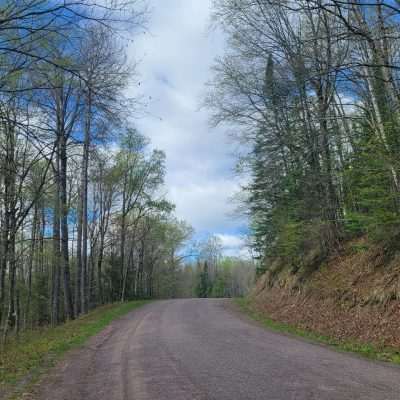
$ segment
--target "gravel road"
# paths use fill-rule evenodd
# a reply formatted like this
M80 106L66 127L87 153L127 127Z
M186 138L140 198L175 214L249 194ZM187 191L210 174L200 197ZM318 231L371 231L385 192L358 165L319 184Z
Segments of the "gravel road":
M201 299L189 299L154 302L138 309L112 324L100 334L90 340L84 348L71 352L40 384L35 398L42 400L305 400L400 400L400 368L372 362L347 354L338 353L327 348L266 330L236 312L227 300Z

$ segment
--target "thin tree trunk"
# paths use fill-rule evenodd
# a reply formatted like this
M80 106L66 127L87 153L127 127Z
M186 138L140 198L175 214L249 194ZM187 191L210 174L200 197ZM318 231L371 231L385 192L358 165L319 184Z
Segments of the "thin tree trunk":
M102 277L102 268L104 249L104 236L101 232L99 251L97 262L97 283L98 299L100 303L100 304L104 304L103 286Z
M92 96L90 87L89 85L87 97L87 106L85 118L85 129L84 148L83 155L82 176L81 199L83 212L82 221L82 259L81 292L82 312L87 312L88 308L88 299L89 295L88 290L88 260L87 255L88 229L88 177L89 159L90 141Z
M25 315L25 329L29 323L30 327L32 325L31 310L32 288L32 274L34 261L35 257L36 239L37 230L38 210L37 203L34 208L34 213L32 222L31 237L30 251L29 255L28 276L28 293L26 302Z
M8 259L9 237L9 214L6 208L4 215L4 222L2 228L2 257L1 261L0 282L0 324L4 323L3 322L3 316L5 309L5 304L6 298L5 294L6 290L5 286L7 266L8 262L7 257ZM7 208L7 206L4 207Z
M79 201L78 208L77 238L77 242L76 255L77 261L75 279L75 288L74 307L74 311L76 316L80 315L81 309L81 294L82 286L81 288L82 266L82 221L83 211L81 201Z
M126 221L126 177L124 177L124 184L123 199L122 206L121 225L120 248L120 284L121 296L120 298L122 302L125 300L125 292L124 288L125 278L125 251L126 229L125 225Z
M61 135L60 140L60 193L61 225L61 248L63 276L64 302L65 312L68 319L74 319L73 304L70 281L69 257L68 234L68 215L67 192L67 162L66 143L66 139L64 135Z
M60 167L59 146L57 145L55 176L55 188L54 199L53 222L53 242L52 277L52 290L51 297L52 301L51 308L51 322L53 326L58 325L60 318L59 314L60 308L60 266L61 262L60 241L60 178L59 173Z
M16 225L16 214L15 193L16 179L15 156L15 134L13 128L8 125L6 129L7 130L6 147L6 167L5 190L5 205L6 219L8 222L8 227L6 234L7 246L7 250L4 255L8 263L9 280L8 297L8 309L6 318L5 319L3 344L6 340L7 334L9 328L14 328L16 322L15 297L16 275L15 245Z

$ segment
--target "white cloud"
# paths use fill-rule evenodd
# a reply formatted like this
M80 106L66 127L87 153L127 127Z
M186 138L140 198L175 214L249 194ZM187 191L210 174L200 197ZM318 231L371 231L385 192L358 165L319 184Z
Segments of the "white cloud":
M166 185L169 197L176 205L177 216L188 221L200 234L205 232L210 233L235 234L243 227L243 221L234 220L231 215L234 208L229 199L239 188L232 171L235 161L231 155L233 147L223 129L209 129L209 112L205 110L198 110L205 83L211 76L210 68L215 57L223 53L224 41L222 34L217 32L207 34L210 14L211 0L172 0L167 1L151 0L152 14L148 33L140 37L129 50L133 58L140 59L141 91L148 100L147 115L136 122L139 130L151 139L154 147L165 150L167 158L167 168ZM136 89L130 88L130 94L136 93Z
M227 231L234 231L238 225L238 221L231 216L230 213L234 207L230 202L229 198L238 188L234 182L221 179L214 179L207 182L182 184L182 186L171 186L169 189L169 196L176 205L179 216L191 223L195 227L197 231L202 232L214 233L222 230Z
M223 234L216 234L216 235L221 241L222 247L226 249L235 249L240 248L245 246L245 242L243 238L239 236L235 235Z
M221 234L219 233L215 235L221 240L222 245L224 254L230 256L239 256L243 258L251 258L250 251L243 236L230 234Z

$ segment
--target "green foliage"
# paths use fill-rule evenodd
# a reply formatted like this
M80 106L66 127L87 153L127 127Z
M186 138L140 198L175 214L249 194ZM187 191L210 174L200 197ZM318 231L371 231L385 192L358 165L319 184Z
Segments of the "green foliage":
M229 281L229 270L227 274L225 271L219 272L221 271L219 271L216 276L215 280L214 280L211 292L211 297L217 298L221 298L228 297L229 288L228 286L230 282Z
M161 214L161 216L150 218L147 221L148 233L152 235L152 239L145 248L145 252L151 256L154 278L153 278L155 290L152 295L161 298L192 297L192 289L187 286L192 280L190 270L182 267L181 261L185 259L180 253L187 242L193 234L193 228L184 221L180 221L173 217ZM162 209L169 208L167 205Z
M209 296L212 291L212 285L209 279L208 269L208 265L206 261L203 266L204 267L199 267L200 272L199 273L199 281L197 286L195 290L196 292L197 297L204 298L210 297Z
M346 199L347 211L345 217L345 230L353 235L367 234L371 239L381 241L387 240L393 235L397 233L400 221L399 206L399 194L393 186L393 167L387 152L379 142L367 131L359 140L360 151L353 155L349 161L344 172L344 178L348 187L351 188Z
M279 255L283 257L291 258L296 256L299 252L302 242L304 238L305 228L305 222L293 222L289 221L285 224L279 226L278 239L274 249L275 254Z
M338 14L331 13L319 2L300 2L296 10L286 6L286 2L251 2L244 4L227 0L216 0L214 18L222 24L228 37L228 51L216 61L215 73L207 103L213 111L215 122L237 123L241 145L239 171L244 171L247 184L245 188L245 207L251 223L252 245L263 266L266 260L280 261L289 268L296 265L305 266L340 249L342 242L356 236L365 235L374 240L397 246L400 229L400 122L397 72L388 66L395 57L396 39L385 34L389 31L398 31L399 25L380 4L368 5L357 4L352 29L342 18L348 11L345 5L338 5ZM363 39L353 34L357 30L363 30ZM383 47L371 45L376 39ZM361 66L355 61L361 59L366 63ZM338 40L345 32L347 39Z
M252 260L248 260L235 257L222 257L211 269L207 262L197 264L193 277L195 281L193 294L197 297L208 297L221 298L240 297L249 293L255 281L256 265Z

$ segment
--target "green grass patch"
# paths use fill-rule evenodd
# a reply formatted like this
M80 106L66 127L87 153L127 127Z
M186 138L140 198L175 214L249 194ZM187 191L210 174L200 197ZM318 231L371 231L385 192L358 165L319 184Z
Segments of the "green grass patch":
M112 321L149 302L150 301L132 301L134 302L118 303L99 307L87 314L75 320L53 328L49 327L37 329L20 334L17 338L10 339L0 354L0 398L2 391L10 392L20 385L25 379L29 382L37 379L39 375L54 364L66 351L77 347L83 344L89 338L98 333Z
M354 353L373 360L391 362L396 364L400 364L400 349L396 349L369 343L365 343L344 339L342 340L323 335L288 324L273 320L269 318L264 314L257 310L255 310L250 299L246 298L235 299L235 303L239 306L241 310L251 318L267 328L274 331L294 335L321 344L327 345L339 351Z

